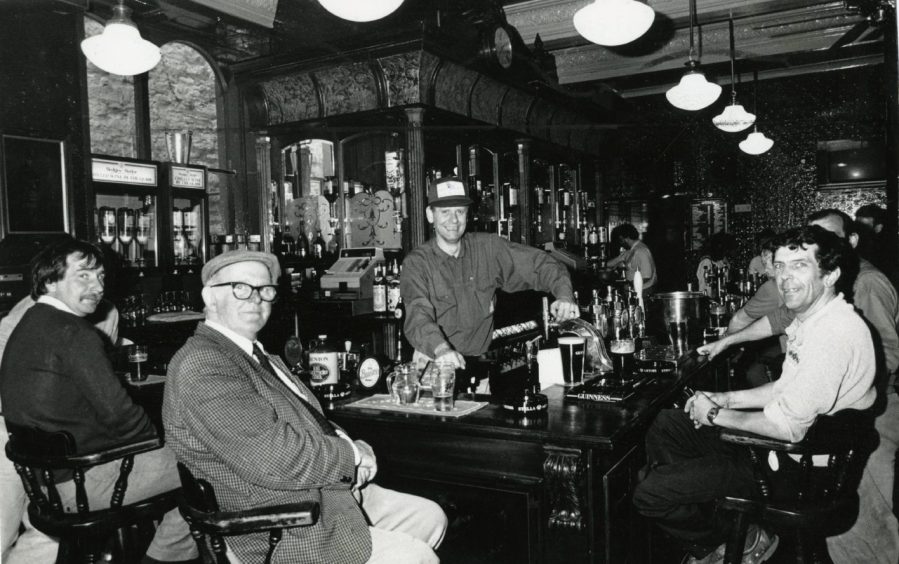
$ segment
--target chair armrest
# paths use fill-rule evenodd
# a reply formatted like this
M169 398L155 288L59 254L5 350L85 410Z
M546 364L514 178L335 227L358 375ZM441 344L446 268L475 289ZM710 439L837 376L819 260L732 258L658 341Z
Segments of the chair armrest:
M856 410L848 409L829 416L819 416L800 442L791 442L733 429L722 429L720 436L721 440L735 444L795 454L829 454L850 449L872 449L876 447L877 435L873 425L874 416L872 410Z
M801 454L804 450L801 443L795 443L777 439L745 431L730 429L723 429L720 434L720 439L729 443L751 447Z
M11 460L30 467L52 469L59 469L94 466L121 459L127 456L155 450L162 447L164 443L163 439L158 437L137 442L113 447L100 451L84 454L73 454L62 456L37 456L24 453L14 453L11 447L12 442L7 444L7 454Z
M267 531L276 528L290 528L313 525L318 521L320 507L317 502L308 501L295 503L256 508L240 511L203 512L195 510L183 503L180 509L191 522L205 532L226 535L245 534L255 532Z

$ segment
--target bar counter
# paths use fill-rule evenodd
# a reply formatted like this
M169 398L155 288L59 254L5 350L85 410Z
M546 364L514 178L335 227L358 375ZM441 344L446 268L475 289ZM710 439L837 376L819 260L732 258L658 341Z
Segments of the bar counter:
M629 497L643 461L643 436L659 409L672 406L687 384L710 388L722 364L692 355L681 364L676 375L661 376L619 404L564 399L564 389L557 385L544 391L550 401L547 413L527 420L507 412L493 403L461 418L411 414L348 406L357 396L331 406L330 417L351 435L372 444L379 463L378 483L434 498L446 508L452 522L441 556L444 562L647 562L649 532L635 519Z

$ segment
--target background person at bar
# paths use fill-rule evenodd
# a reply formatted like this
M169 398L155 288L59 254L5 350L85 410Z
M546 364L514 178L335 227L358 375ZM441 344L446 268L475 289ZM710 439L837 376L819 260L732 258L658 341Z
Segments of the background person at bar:
M276 256L268 253L240 250L220 254L204 265L201 273L206 319L170 361L162 415L169 445L196 476L210 482L224 511L311 500L320 503L321 517L315 525L285 530L273 562L288 564L299 562L375 562L412 564L438 562L433 550L441 543L447 522L439 505L422 498L382 488L372 482L378 470L375 454L366 442L352 439L326 419L312 392L295 377L277 355L268 356L256 337L271 315L280 270ZM268 549L267 533L228 537L228 545L243 562L261 562Z
M426 216L434 228L434 237L410 253L404 261L401 291L406 307L405 335L418 354L465 368L464 356L477 356L487 352L491 341L496 290L515 292L525 290L537 290L551 293L555 298L549 309L556 320L561 321L577 317L580 312L573 298L572 285L566 268L544 251L512 242L493 234L481 233L466 233L468 206L472 203L466 184L450 176L434 182L429 186Z
M819 415L831 414L844 409L866 409L875 402L876 359L871 334L864 321L836 290L843 264L851 251L844 240L816 225L789 230L776 238L774 261L778 289L795 319L788 329L788 348L780 380L751 389L720 393L698 392L688 400L683 410L669 409L659 413L646 435L647 473L634 492L634 504L640 513L656 521L667 532L686 545L692 556L690 562L718 562L723 555L726 536L715 525L710 503L726 495L752 496L755 484L747 448L720 441L716 427L742 430L782 440L800 441ZM778 539L753 525L748 536L743 562L765 561L775 550Z
M654 260L651 252L647 245L641 241L638 231L632 224L627 223L616 226L612 231L609 238L625 250L615 257L607 261L607 268L614 268L622 264L625 264L625 274L627 282L632 283L636 272L640 272L643 282L643 294L648 295L653 292L657 279L657 274Z
M33 260L31 296L38 302L26 312L9 338L0 367L0 390L6 422L26 427L35 427L47 432L67 431L73 436L76 454L84 454L155 437L157 433L143 409L133 403L114 372L100 335L86 317L95 312L103 297L105 272L102 251L89 243L72 239L47 247ZM127 504L179 488L180 483L173 454L167 447L136 455L123 503ZM198 552L187 525L176 508L165 514L147 551L144 562L182 562L196 559ZM97 509L108 507L110 492L119 475L119 461L91 467L84 475L90 508ZM75 488L70 476L57 485L66 511L76 511Z

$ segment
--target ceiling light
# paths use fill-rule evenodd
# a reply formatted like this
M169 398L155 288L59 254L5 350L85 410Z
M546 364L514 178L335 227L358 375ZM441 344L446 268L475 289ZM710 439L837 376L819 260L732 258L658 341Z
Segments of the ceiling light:
M723 112L713 118L713 124L718 128L726 132L738 132L746 129L754 124L756 117L755 115L746 111L743 106L737 103L735 86L736 82L735 73L735 55L733 21L731 17L729 21L730 40L731 88L732 103L725 108Z
M317 0L327 11L336 16L349 21L360 22L368 22L380 19L394 12L403 2L403 0Z
M698 62L694 55L694 38L695 0L690 0L689 4L690 10L690 28L688 61L686 64L689 68L688 72L683 76L678 84L666 92L666 97L671 104L680 109L691 111L696 111L711 105L720 95L722 88L718 85L707 81L703 73L697 69Z
M594 2L578 10L574 15L573 23L578 33L591 42L605 46L616 46L625 44L635 40L644 34L651 26L654 20L655 14L652 8L645 4L634 0L595 0Z
M732 104L727 106L722 113L714 117L712 121L715 126L725 132L738 132L746 129L754 124L756 117L755 115L746 111L742 105L736 103L735 94L732 100Z
M755 128L753 132L748 135L747 138L739 143L739 148L744 152L751 155L759 155L768 151L773 145L773 140L767 137Z
M119 4L113 7L113 15L106 23L104 30L101 34L84 39L81 43L81 50L90 62L108 73L126 76L131 76L148 72L160 61L161 56L159 47L152 43L143 39L136 25L130 18L131 10L124 6L124 0L120 0Z

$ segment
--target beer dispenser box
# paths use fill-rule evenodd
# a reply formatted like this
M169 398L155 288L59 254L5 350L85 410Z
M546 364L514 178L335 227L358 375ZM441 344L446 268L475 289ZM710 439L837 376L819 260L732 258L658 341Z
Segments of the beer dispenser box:
M678 365L678 358L672 346L667 346L653 345L640 350L636 353L634 363L636 372L641 375L672 375L676 374Z

